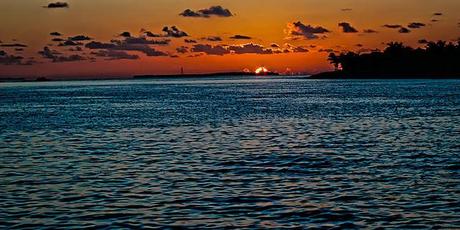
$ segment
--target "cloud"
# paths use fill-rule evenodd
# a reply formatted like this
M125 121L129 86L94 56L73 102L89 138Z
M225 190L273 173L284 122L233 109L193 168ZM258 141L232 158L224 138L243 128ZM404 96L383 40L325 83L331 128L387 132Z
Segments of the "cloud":
M69 4L65 2L53 2L55 3L50 3L44 8L68 8L69 6Z
M194 45L190 51L196 53L203 53L209 55L216 55L220 56L229 54L233 54L237 55L242 54L255 54L264 55L286 53L305 53L310 51L306 47L302 46L297 47L289 44L285 44L283 50L278 44L272 43L268 48L263 46L263 45L251 43L235 45L217 45L215 46L207 44L198 44Z
M299 46L297 47L288 43L285 43L284 46L285 48L281 51L284 53L305 53L310 51L305 47L303 46Z
M294 39L302 38L310 40L313 39L317 39L319 38L318 34L322 34L329 33L330 31L324 27L318 26L315 27L310 25L306 25L302 23L299 21L300 22L289 23L288 26L287 30L285 31L289 37L289 38Z
M207 44L197 44L193 46L191 50L193 52L197 52L204 53L210 55L218 55L220 56L231 53L230 52L230 51L220 45L214 46Z
M62 34L58 32L51 32L50 35L53 36L62 36Z
M344 8L340 10L344 12L352 11L352 9L350 8Z
M338 51L333 50L335 49L326 48L324 49L319 49L318 52L333 53Z
M407 27L408 27L412 29L416 29L421 28L426 26L426 24L418 22L414 22L410 23Z
M412 32L408 29L404 27L401 28L397 31L400 33L408 33Z
M179 53L183 53L181 54L188 53L189 52L189 48L185 46L181 46L177 48L176 47L176 51Z
M306 48L301 46L297 47L295 47L292 51L296 53L305 53L310 51Z
M78 46L83 45L83 43L77 42L70 40L66 40L68 41L65 41L59 44L58 46Z
M175 26L170 27L166 26L161 30L167 34L164 36L178 38L182 37L186 37L189 35L186 32L182 31Z
M365 33L378 33L378 31L371 29L366 29L362 31Z
M231 37L230 38L230 39L241 40L248 40L252 39L251 37L243 35L235 35Z
M181 13L178 15L185 17L205 17L199 13L196 12L190 9L187 9L185 10Z
M145 36L150 37L162 37L160 36L162 35L153 33L150 31L142 31L141 29L141 34L142 32Z
M24 59L22 56L9 55L4 51L0 50L0 65L20 65L25 64L21 61Z
M129 53L123 51L109 50L98 50L90 53L98 57L104 57L108 58L105 60L119 60L123 59L132 60L139 59L139 57L138 55L134 55L128 54Z
M66 41L64 39L60 38L54 38L50 41L57 42L61 42Z
M82 56L76 54L68 56L64 56L60 53L56 51L52 50L45 46L42 51L39 51L38 54L40 54L43 58L50 59L54 62L68 62L81 61L86 60L86 58Z
M111 49L116 50L133 51L137 51L143 53L147 56L168 56L168 54L162 51L157 50L153 48L148 45L144 44L120 44L114 48Z
M144 37L126 37L124 41L123 42L127 44L143 44L160 45L167 45L169 44L171 40L167 39L157 40L148 40Z
M89 37L84 35L76 35L78 36L69 37L68 40L75 41L84 41L91 40L93 39Z
M432 16L441 16L444 14L440 12L436 12L432 14L434 15Z
M192 43L197 43L197 41L192 39L184 39L184 42L187 43L191 44Z
M148 56L168 56L168 54L150 47L150 45L160 44L164 44L169 43L169 40L151 41L141 37L141 38L130 37L123 40L112 40L111 43L106 43L94 41L90 42L85 45L86 48L93 49L117 50L126 51L137 51L143 53Z
M0 44L0 47L23 47L23 48L27 47L27 45L18 43L9 43L5 44Z
M213 42L222 41L222 38L218 36L210 36L201 38L203 40L211 41Z
M221 6L211 6L211 7L204 9L203 9L196 11L189 9L184 10L183 12L179 14L180 16L187 17L193 17L198 18L196 17L206 18L210 18L211 16L224 17L229 17L234 16L232 12L228 9L226 9Z
M393 29L402 28L402 25L394 24L386 24L382 26L388 28Z
M236 54L272 54L273 52L273 50L264 48L263 46L258 44L248 43L249 44L237 45L233 45L226 48Z
M131 33L129 32L121 32L123 33L119 34L119 36L124 37L131 37Z
M342 31L345 33L357 33L358 31L358 30L351 26L351 24L347 22L342 22L337 25L340 27L342 27Z
M115 44L111 43L105 43L94 41L88 43L84 46L87 48L92 49L108 49L115 48L116 46Z

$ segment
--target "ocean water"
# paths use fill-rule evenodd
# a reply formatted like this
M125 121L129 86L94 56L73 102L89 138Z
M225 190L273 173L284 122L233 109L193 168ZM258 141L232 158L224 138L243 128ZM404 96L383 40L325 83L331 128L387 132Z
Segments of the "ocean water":
M233 78L124 80L120 81L73 81L0 84L0 228L28 228L32 229L113 228L260 228L351 229L368 228L427 229L460 228L460 80L314 80L273 77L238 77Z

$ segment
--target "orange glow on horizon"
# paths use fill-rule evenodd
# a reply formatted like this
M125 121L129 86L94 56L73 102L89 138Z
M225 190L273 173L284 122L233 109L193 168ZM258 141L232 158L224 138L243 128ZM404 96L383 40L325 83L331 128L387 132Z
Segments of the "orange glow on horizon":
M260 67L256 69L255 72L257 74L262 74L267 73L270 71L266 68L264 67Z

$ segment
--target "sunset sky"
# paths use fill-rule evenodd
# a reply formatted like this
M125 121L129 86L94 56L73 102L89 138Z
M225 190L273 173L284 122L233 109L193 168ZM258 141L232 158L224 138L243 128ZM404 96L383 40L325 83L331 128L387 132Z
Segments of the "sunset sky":
M283 72L287 71L313 73L332 69L326 58L329 52L357 51L364 52L385 47L386 42L399 41L415 47L424 46L423 41L439 40L456 41L460 36L460 0L454 0L234 0L61 0L61 2L41 0L0 0L0 77L35 77L39 76L64 77L130 76L140 74L177 74L183 66L185 73L196 73L253 70L262 65L273 71Z

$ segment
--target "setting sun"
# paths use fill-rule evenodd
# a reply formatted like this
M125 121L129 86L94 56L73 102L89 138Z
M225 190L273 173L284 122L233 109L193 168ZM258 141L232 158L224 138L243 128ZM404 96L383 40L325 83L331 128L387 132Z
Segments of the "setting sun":
M264 74L269 72L270 71L266 68L264 67L260 67L256 69L255 72L257 74Z

